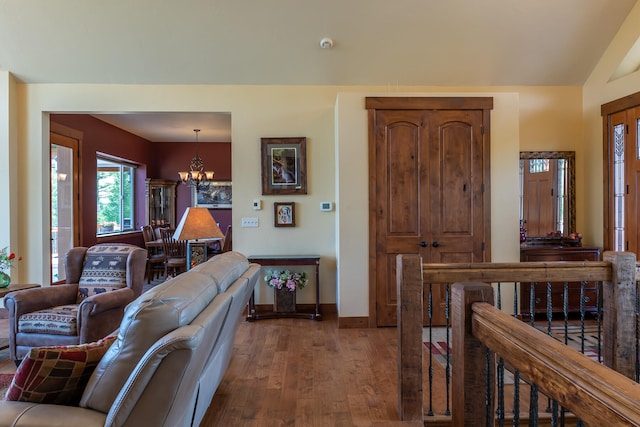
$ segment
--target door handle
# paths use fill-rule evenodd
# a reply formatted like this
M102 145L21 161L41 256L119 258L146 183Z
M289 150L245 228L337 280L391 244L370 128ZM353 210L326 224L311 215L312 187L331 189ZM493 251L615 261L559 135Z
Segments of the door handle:
M418 244L422 247L426 247L428 246L426 242L424 241L423 241Z
M432 244L433 247L436 248L440 246L439 242L438 241L434 241Z

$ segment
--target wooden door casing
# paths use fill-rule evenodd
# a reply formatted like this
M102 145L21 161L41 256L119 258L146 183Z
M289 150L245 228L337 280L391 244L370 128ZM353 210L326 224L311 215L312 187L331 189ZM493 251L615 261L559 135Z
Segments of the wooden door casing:
M465 104L456 97L451 105L443 98L412 98L407 101L410 108L402 109L396 98L367 98L370 118L370 264L370 326L395 326L397 303L395 277L395 261L398 254L420 254L425 262L477 262L490 259L487 242L489 234L488 149L488 133L483 134L483 129L488 129L490 98L484 98L483 108L477 108L477 98L470 98L474 108L458 109ZM431 307L434 324L444 323L445 290L443 285L433 285L432 304L428 302L429 294L425 291L425 307ZM430 106L444 107L434 110Z

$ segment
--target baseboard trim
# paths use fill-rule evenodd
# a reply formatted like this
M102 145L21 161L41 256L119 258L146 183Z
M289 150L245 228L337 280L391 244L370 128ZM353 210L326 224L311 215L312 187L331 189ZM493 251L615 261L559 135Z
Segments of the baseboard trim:
M338 328L341 329L369 328L369 318L365 316L363 317L337 317ZM336 304L320 304L320 311L324 318L335 318L337 315L337 308ZM302 312L314 312L315 308L315 304L297 304L296 309ZM263 312L270 312L273 308L273 304L256 304L255 308L258 313ZM244 313L246 316L246 307Z
M369 328L369 317L338 317L338 329L363 328Z

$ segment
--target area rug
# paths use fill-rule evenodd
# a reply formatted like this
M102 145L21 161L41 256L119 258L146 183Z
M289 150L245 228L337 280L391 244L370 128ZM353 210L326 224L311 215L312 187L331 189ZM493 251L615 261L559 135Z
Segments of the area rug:
M0 400L4 400L4 398L6 391L9 387L13 378L14 374L0 374Z

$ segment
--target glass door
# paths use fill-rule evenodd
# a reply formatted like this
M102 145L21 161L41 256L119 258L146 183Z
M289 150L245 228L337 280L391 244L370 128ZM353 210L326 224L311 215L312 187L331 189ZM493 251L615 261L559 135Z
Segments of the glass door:
M77 139L52 132L50 136L50 159L51 167L50 171L51 195L51 284L64 283L66 279L66 273L63 261L65 254L73 247L79 244L78 177L78 149L79 143Z

